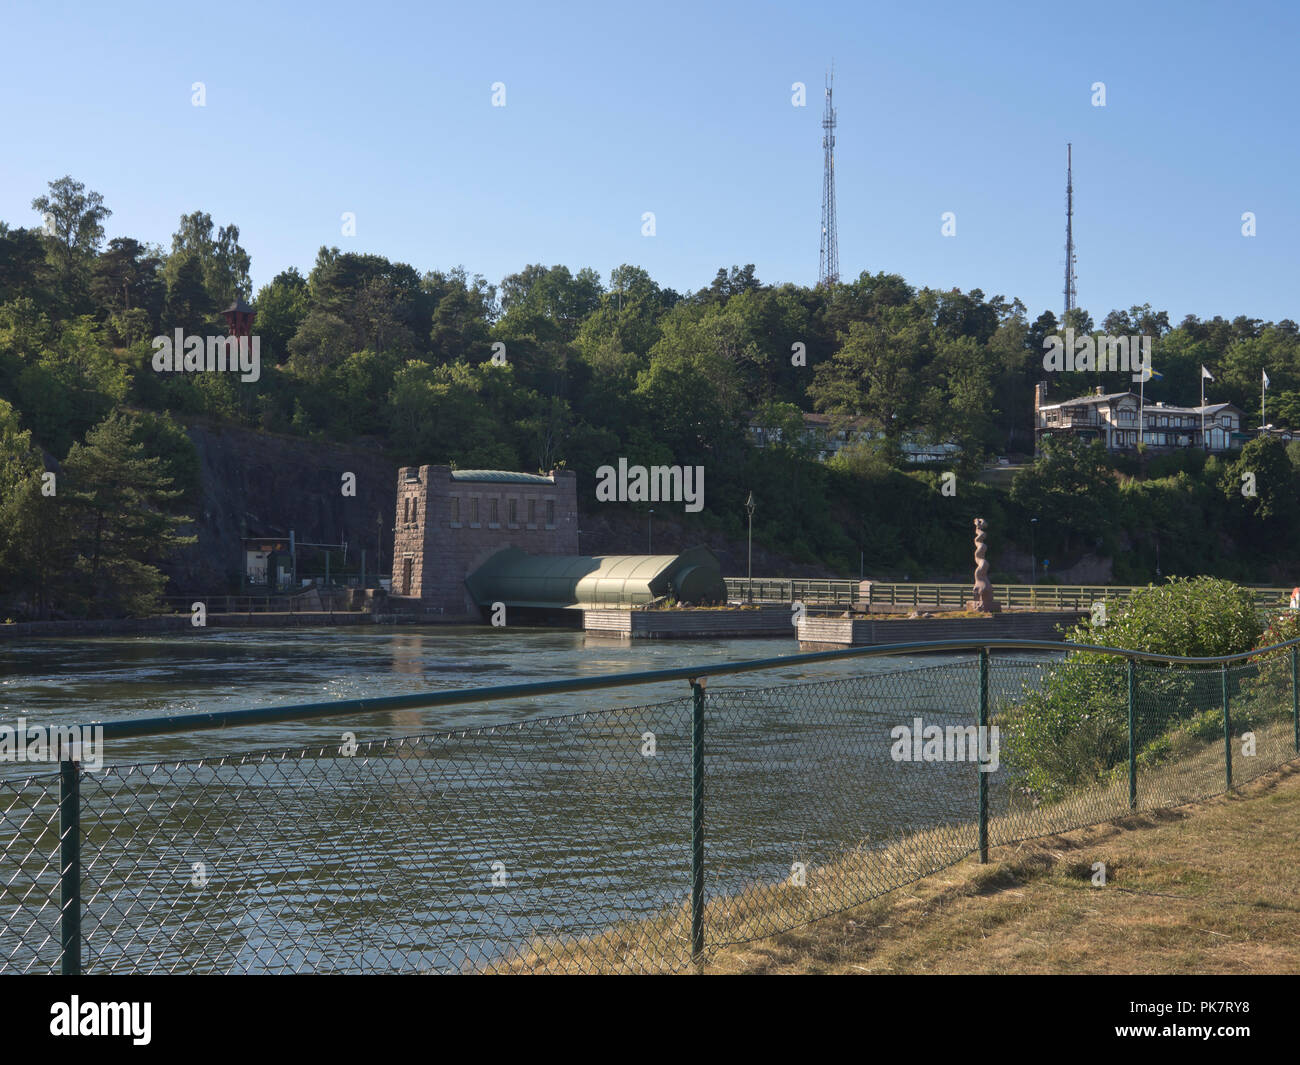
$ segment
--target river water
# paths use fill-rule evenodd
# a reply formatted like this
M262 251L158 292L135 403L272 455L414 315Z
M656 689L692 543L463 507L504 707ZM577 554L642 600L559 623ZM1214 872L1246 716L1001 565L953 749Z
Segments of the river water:
M112 742L102 770L83 777L82 804L85 951L89 971L283 971L460 970L499 961L537 936L573 937L679 906L690 895L690 688L680 681L528 700L370 714ZM844 904L949 862L971 845L978 779L975 765L892 761L890 729L921 715L929 725L974 722L977 674L973 655L862 659L789 667L709 680L706 750L707 894L713 900L926 828L949 826L956 832L949 850L918 856L914 868L879 871L864 865ZM348 627L210 632L199 635L30 641L0 645L0 724L56 724L497 685L795 655L795 640L613 642L566 630ZM47 968L53 958L57 780L42 767L7 765L0 776L0 969ZM655 948L673 966L683 957L679 939ZM721 916L707 927L711 943L731 936Z

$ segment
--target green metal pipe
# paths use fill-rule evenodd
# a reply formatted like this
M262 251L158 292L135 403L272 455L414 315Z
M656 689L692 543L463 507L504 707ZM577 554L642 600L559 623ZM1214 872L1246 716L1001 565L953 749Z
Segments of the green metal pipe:
M62 975L79 975L81 971L81 888L79 815L80 799L80 764L69 759L60 762L59 832L60 836L60 954Z
M1294 749L1300 753L1300 648L1293 646L1291 652L1292 691L1293 695L1293 717Z
M982 765L977 765L979 815L979 859L981 863L988 863L988 822L989 818L988 799L988 773L984 771ZM988 682L989 656L987 648L981 648L979 660L979 729L980 743L987 744L988 714Z
M1223 710L1226 786L1229 792L1232 788L1232 764L1231 731L1228 685L1228 668L1225 663L1221 668L1221 677Z
M705 946L704 923L705 898L704 893L704 803L705 687L699 680L692 680L693 706L691 741L692 757L691 887L691 960L696 963L701 960Z
M1127 663L1128 697L1128 762L1129 784L1129 801L1130 809L1136 809L1137 803L1135 711L1135 661L1130 658Z

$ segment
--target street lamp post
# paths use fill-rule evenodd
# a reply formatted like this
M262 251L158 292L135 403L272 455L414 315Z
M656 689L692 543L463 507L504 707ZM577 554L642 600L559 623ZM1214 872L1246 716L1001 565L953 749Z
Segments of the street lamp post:
M752 520L756 504L752 491L750 491L745 504L748 520L748 552L747 575L748 592L747 593L748 603L752 606Z

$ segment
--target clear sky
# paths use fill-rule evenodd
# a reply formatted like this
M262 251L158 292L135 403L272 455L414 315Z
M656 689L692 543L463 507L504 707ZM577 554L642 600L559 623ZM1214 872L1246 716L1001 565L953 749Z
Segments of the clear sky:
M0 86L5 118L0 150L0 217L12 225L39 225L29 201L66 172L102 193L113 213L106 232L169 245L180 214L199 209L240 228L257 287L291 264L307 273L321 244L382 254L424 270L460 265L494 282L532 262L609 270L629 261L680 292L708 285L718 267L753 262L764 282L816 282L822 174L822 75L833 58L839 120L837 170L841 275L894 271L915 284L1021 297L1032 316L1062 307L1065 142L1073 141L1079 302L1099 321L1109 309L1147 302L1170 313L1300 319L1296 44L1300 6L1292 2L875 3L857 2L578 4L524 2L292 4L59 3L6 0ZM941 237L942 212L956 212L957 236ZM791 106L793 82L807 84L807 107ZM1243 238L1241 215L1255 212L1258 236ZM341 235L342 212L356 213L356 236ZM192 83L204 82L207 106L192 106ZM505 107L492 107L492 83L505 83ZM641 236L644 211L655 212L656 235ZM1106 107L1091 105L1096 81L1105 82Z

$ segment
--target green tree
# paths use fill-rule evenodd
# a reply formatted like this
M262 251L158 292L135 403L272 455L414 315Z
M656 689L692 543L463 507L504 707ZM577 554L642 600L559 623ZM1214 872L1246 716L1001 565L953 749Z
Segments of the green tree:
M439 367L411 359L394 374L390 402L393 446L404 459L414 463L453 462L462 466L478 466L513 469L519 461L505 429L488 399L488 375L511 375L511 367L452 365Z
M167 259L164 272L169 292L179 283L182 271L188 263L197 262L208 304L216 310L223 310L238 296L248 296L251 286L249 271L251 261L248 254L239 244L239 228L234 225L215 227L211 216L205 212L197 211L181 217L179 227L173 235L171 252Z
M199 258L193 255L184 258L170 275L166 297L164 319L165 332L178 328L188 333L201 333L205 331L207 323L219 307L211 295L203 277L203 267Z
M60 289L69 306L78 310L87 286L89 268L104 237L103 222L113 213L104 205L101 193L87 190L85 184L74 180L70 175L48 183L49 192L32 200L32 208L43 216L49 258L55 268Z
M458 362L483 362L491 356L489 339L494 291L481 277L467 278L463 270L454 270L448 274L432 273L423 278L422 286L434 305L429 328L429 353L432 358L443 363Z
M1300 500L1296 499L1300 481L1287 456L1285 443L1276 437L1259 437L1247 443L1236 460L1225 469L1220 484L1223 494L1250 521L1265 523L1280 535L1293 535L1296 523L1300 516Z
M31 299L43 311L52 312L56 309L52 291L55 275L48 261L45 243L39 230L22 228L10 229L0 222L0 304L21 298Z
M134 438L137 430L131 419L114 413L86 434L85 444L75 444L64 463L63 475L73 494L70 504L76 521L77 567L83 596L94 613L139 615L155 611L166 580L156 564L178 547L195 541L194 537L180 535L179 529L188 519L175 508L183 492L171 486L173 480L162 472L162 459L147 455L144 445Z
M107 317L141 309L147 314L150 328L156 328L166 298L166 287L162 275L162 258L156 251L131 238L113 238L106 251L93 263L91 292L102 314Z
M1030 466L1018 472L1013 480L1010 495L1012 502L1040 521L1039 549L1055 544L1058 550L1088 549L1112 534L1117 520L1119 494L1104 446L1098 441L1088 442L1072 437L1045 437L1039 458Z
M125 398L128 387L128 374L125 366L118 362L100 326L88 315L66 324L59 338L25 366L19 374L16 389L19 407L39 440L56 454L63 454L76 436L86 431Z
M255 305L256 310L255 331L262 339L262 358L276 363L282 363L289 357L289 343L308 313L310 302L307 282L294 267L277 275L270 283L259 290Z
M928 371L933 358L934 342L930 326L911 308L884 308L873 322L854 321L842 339L842 344L831 360L818 368L808 392L818 409L842 417L864 417L884 432L892 447L896 447L903 433L917 427L927 389L932 385Z

